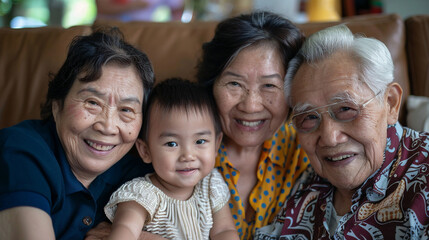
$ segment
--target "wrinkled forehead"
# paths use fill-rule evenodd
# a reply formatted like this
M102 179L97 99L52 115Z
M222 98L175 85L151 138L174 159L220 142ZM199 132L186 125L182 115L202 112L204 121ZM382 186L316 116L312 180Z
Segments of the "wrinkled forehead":
M300 88L292 88L290 102L293 112L299 112L306 111L310 109L317 108L335 103L342 102L348 102L357 103L362 101L366 96L371 94L370 89L362 81L350 79L344 79L342 80L334 81L335 83L329 85L329 82L322 86L313 86L309 84Z
M338 62L338 59L333 59L329 58L316 63L305 63L301 65L296 73L290 86L291 89L290 100L291 107L293 108L297 105L309 104L313 106L321 106L332 103L337 101L359 99L359 95L366 94L366 91L369 89L367 85L364 81L361 73L353 61L343 58L344 62Z
M311 109L316 109L320 108L324 106L328 106L332 105L336 103L344 102L348 102L357 103L357 101L354 96L348 92L339 92L338 94L331 96L331 98L327 100L325 104L312 103L311 101L305 101L305 100L300 102L292 103L293 112L302 112L307 111Z

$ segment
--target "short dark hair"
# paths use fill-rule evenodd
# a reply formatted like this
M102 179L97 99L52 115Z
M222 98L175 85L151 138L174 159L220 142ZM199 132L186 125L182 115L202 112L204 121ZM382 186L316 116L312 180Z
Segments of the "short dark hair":
M139 137L146 141L147 140L151 110L155 104L164 111L168 112L174 109L183 109L187 112L193 110L201 112L207 111L210 115L213 121L216 135L220 134L222 130L219 116L217 112L216 104L214 100L208 92L208 89L195 82L192 82L186 79L176 78L169 78L155 85L149 96L147 106L143 116L143 126Z
M300 30L290 21L276 14L265 11L258 11L224 20L217 25L214 36L211 41L203 44L202 51L203 49L202 57L197 66L197 78L200 83L206 85L211 89L215 81L225 68L228 63L237 55L240 50L248 46L261 43L265 43L272 44L277 47L282 58L285 71L289 61L299 50L304 40L304 37Z
M75 37L71 43L66 60L57 73L49 83L48 91L46 101L42 106L41 111L41 115L42 119L48 119L52 117L52 101L59 101L60 105L60 109L62 109L66 97L75 81L89 82L98 80L102 74L102 67L108 64L113 63L123 67L133 66L136 70L143 84L144 96L143 106L145 106L147 97L154 83L154 72L151 63L146 54L124 41L124 37L118 28L101 28L90 35Z

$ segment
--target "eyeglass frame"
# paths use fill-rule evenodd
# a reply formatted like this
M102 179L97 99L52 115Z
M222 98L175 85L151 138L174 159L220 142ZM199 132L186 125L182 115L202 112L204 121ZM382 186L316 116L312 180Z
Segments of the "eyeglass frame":
M358 118L360 114L362 109L363 109L383 91L381 90L371 98L361 104L356 104L358 107L356 116L353 118L345 120L342 120L338 119L332 111L331 107L341 103L349 102L349 100L346 100L329 104L311 109L297 114L293 114L290 119L289 125L294 127L298 132L303 133L311 133L315 131L319 128L320 124L322 121L322 114L328 112L330 116L334 121L339 122L350 122ZM315 112L319 118L320 119L316 125L314 127L307 131L300 130L294 123L293 119L297 116L308 113L310 112ZM327 111L319 112L317 110L323 108L328 108Z

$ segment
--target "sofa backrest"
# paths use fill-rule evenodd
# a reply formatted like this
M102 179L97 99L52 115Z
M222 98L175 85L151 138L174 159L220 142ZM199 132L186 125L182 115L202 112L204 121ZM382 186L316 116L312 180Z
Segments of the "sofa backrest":
M58 27L52 27L21 29L0 28L0 128L10 126L26 119L40 119L40 106L44 101L46 96L49 79L49 73L53 74L57 72L65 60L69 44L75 35L79 35L90 34L92 30L89 26L80 26L67 29L63 29Z
M14 30L0 27L0 128L10 126L26 119L39 118L40 105L44 102L49 79L49 73L56 73L61 65L65 60L67 49L74 36L88 34L103 24L97 22L92 26L80 26L66 29L47 27L43 28ZM195 80L196 71L195 67L201 52L201 44L212 39L217 22L193 22L189 23L171 22L166 23L146 22L133 22L129 23L108 23L118 27L123 33L127 41L147 53L154 67L157 82L169 77L180 77ZM404 90L404 100L410 93L405 42L405 30L403 22L398 15L392 14L390 15L378 15L348 18L343 20L353 32L376 38L384 42L391 52L395 66L395 81L399 82ZM311 23L297 24L306 35L332 25L338 24L341 22L331 22L329 23ZM404 116L402 112L400 120L404 124Z

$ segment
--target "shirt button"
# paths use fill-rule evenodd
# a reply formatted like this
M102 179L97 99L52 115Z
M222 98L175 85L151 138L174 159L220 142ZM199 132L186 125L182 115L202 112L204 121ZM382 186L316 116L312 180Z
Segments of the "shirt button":
M92 223L92 218L88 216L87 216L83 218L82 221L85 225L90 226Z

